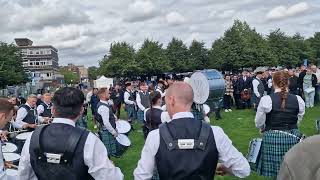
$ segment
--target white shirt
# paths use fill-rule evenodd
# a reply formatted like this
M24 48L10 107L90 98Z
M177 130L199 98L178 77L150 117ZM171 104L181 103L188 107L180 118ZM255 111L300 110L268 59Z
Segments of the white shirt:
M88 165L88 172L94 179L99 180L106 179L119 180L123 180L123 175L120 169L114 166L108 158L108 154L106 149L104 145L98 137L91 133L90 132L85 143L84 150L84 162L87 167ZM20 162L19 161L18 179L23 180L38 180L34 172L30 162L30 156L29 151L30 141L31 135L26 141L22 150ZM60 123L67 124L75 126L75 122L71 120L63 118L55 118L52 123Z
M43 119L43 117L39 115L45 111L43 110L45 110L43 105L41 103L37 108L37 112L39 116L39 118ZM45 102L44 103L48 106L50 105Z
M162 90L158 88L155 90L158 91L161 95L162 98L165 97L166 92L162 92Z
M141 104L141 100L140 93L137 93L136 96L136 101L137 105L141 111L144 111L146 108ZM145 93L141 91L141 92L145 94Z
M91 96L93 95L93 91L91 91L87 93L86 98L86 103L89 103L91 100Z
M144 110L144 121L146 121L146 112L151 108L148 108ZM154 109L158 109L162 110L163 109L159 106L153 106ZM162 114L161 112L161 116L162 118Z
M257 80L258 79L261 80L257 77L256 77L257 79L255 79L252 81L253 89L255 95L259 98L260 97L260 93L258 91L258 85L261 83Z
M113 134L113 135L117 133L117 132L112 126L110 123L109 118L109 108L105 106L101 106L99 107L97 112L101 115L103 121L104 127L107 130L112 134ZM108 102L106 101L99 100L103 103L106 104L108 104Z
M23 122L23 120L27 115L28 113L26 109L21 107L17 112L16 121L15 120L16 124L15 122L16 126L17 124L16 128L21 129L22 129L22 126L28 123ZM37 115L37 120L35 121L40 120L38 121L43 122L43 118ZM28 103L24 103L28 106L31 107Z
M135 104L135 102L130 100L129 99L130 95L128 91L125 91L124 96L124 102L127 104Z
M267 113L271 112L272 108L272 100L270 96L263 96L260 101L260 103L257 109L256 115L255 118L255 123L257 128L261 128L260 129L265 127L266 115ZM298 121L298 125L301 121L305 113L305 103L301 97L297 95L296 94L299 106ZM279 92L281 91L280 89L276 89L275 92Z
M0 148L1 146L0 151L0 180L7 180L7 176L4 170L5 166L4 168L4 163L3 158L4 160L2 150L2 143L0 140Z
M232 145L232 142L219 126L212 126L212 131L213 131L217 149L219 154L219 161L226 167L230 169L235 176L240 177L247 177L250 173L250 167L248 162L244 156ZM159 129L150 132L147 138L141 154L141 159L139 160L137 168L134 171L134 180L144 180L151 179L155 165L155 156L159 148L160 140ZM189 112L181 112L173 115L173 120L181 118L186 118L190 117L193 118L193 114Z

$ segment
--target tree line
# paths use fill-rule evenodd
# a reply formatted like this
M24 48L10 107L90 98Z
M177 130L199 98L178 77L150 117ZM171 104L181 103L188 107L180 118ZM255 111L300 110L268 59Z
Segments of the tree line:
M168 43L167 48L157 41L146 39L140 48L136 51L133 46L126 42L113 42L108 52L99 63L99 68L89 67L89 73L92 78L99 74L111 77L128 77L146 75L154 75L166 73L166 72L179 73L197 70L213 68L221 70L238 70L242 68L254 68L260 66L276 66L295 67L300 65L304 59L308 59L309 62L316 63L320 61L320 32L316 32L313 37L307 39L297 33L291 37L279 29L272 31L267 35L263 35L259 33L245 22L236 20L231 28L226 30L223 36L213 42L211 48L207 49L204 42L194 40L188 48L181 39L174 38Z

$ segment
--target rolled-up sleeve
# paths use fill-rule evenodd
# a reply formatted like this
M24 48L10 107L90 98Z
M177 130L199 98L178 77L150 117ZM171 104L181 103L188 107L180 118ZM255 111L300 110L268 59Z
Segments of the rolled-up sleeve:
M15 125L16 123L16 128L21 129L22 129L23 125L28 124L24 122L23 123L23 119L27 116L28 113L26 109L24 108L20 108L17 112L16 122Z
M264 128L266 119L266 114L270 112L272 109L272 101L270 96L263 96L260 101L259 105L258 106L255 118L255 123L257 128Z
M298 124L301 122L304 116L305 112L305 103L303 99L299 96L297 94L297 98L299 106L298 120Z
M213 134L214 132L214 137L216 142L216 146L219 154L219 160L224 166L230 170L231 170L232 174L240 178L242 178L246 177L250 175L250 168L249 164L247 160L242 154L242 153L237 150L232 144L232 142L229 138L220 127L212 126Z

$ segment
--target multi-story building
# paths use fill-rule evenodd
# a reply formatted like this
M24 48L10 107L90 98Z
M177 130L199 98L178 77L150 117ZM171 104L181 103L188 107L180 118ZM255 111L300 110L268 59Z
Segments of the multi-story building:
M88 82L88 68L87 68L83 65L81 66L77 66L79 70L80 78L82 82Z
M16 38L15 41L19 49L21 50L23 62L23 66L26 72L28 72L31 76L31 77L43 82L42 84L46 84L54 82L57 78L61 78L61 76L58 72L59 65L58 64L59 60L58 55L58 50L54 47L50 45L33 45L33 43L30 39L26 38ZM34 76L31 75L36 75Z

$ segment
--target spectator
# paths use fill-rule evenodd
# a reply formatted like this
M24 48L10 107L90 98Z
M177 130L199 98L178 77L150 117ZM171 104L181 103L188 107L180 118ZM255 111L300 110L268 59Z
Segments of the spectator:
M235 75L232 79L233 91L234 102L237 109L240 109L240 103L241 99L240 90L239 77Z
M230 75L225 75L225 84L226 82L225 91L225 95L224 93L223 101L225 112L229 112L233 111L231 109L231 103L234 90L233 87L231 77Z
M315 89L315 101L316 103L320 103L320 69L317 68L317 66L313 65L311 67L312 72L316 75L317 81L317 83Z
M288 71L289 77L290 75L289 80L289 93L296 95L299 95L298 84L298 77L296 76L295 75L293 70L291 69Z
M314 106L315 88L317 83L317 79L316 75L313 74L310 68L308 68L306 74L303 79L303 91L305 99L307 109L308 108L312 108Z
M241 98L242 103L241 103L243 108L251 108L251 103L250 99L252 90L252 79L251 81L250 75L248 71L243 71L242 74L242 76L239 81L240 86Z

